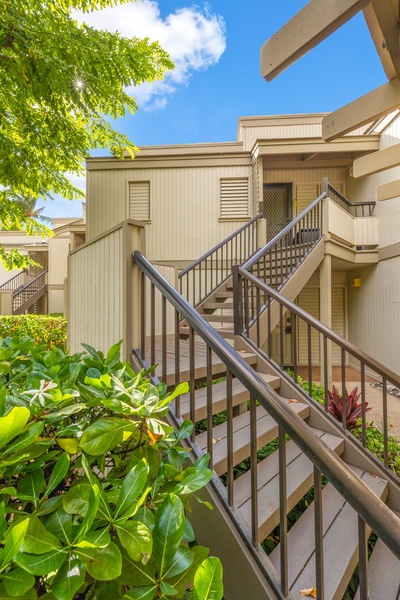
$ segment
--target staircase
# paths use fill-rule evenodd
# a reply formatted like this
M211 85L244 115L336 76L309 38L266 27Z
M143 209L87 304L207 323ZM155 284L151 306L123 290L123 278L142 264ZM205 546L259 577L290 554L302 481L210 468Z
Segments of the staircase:
M46 280L47 270L45 270L28 283L16 289L13 293L13 314L16 315L25 313L28 310L46 293Z
M209 494L216 507L214 515L208 519L204 511L194 510L192 517L198 539L221 557L225 571L225 600L297 599L316 596L320 600L340 600L344 598L398 600L400 596L400 480L373 456L346 430L327 414L327 408L317 404L284 373L261 350L265 336L269 337L283 309L297 310L280 292L296 297L323 254L321 228L314 225L307 227L299 217L293 225L237 269L235 284L229 275L197 302L197 312L163 280L140 253L135 253L134 262L175 309L179 335L157 337L154 331L142 331L142 347L134 352L133 361L136 366L148 366L148 361L159 363L154 377L172 387L183 381L190 381L190 393L176 399L171 418L177 424L188 418L196 425L189 443L196 457L208 451L214 474ZM382 375L383 380L400 384L400 379L377 363L375 367ZM241 337L241 352L231 348L234 332ZM313 231L312 240L303 235L306 230ZM347 352L356 350L340 340ZM313 207L321 211L321 196ZM330 341L340 337L332 332L328 336ZM260 316L268 323L267 327L260 326ZM297 237L301 246L292 243Z

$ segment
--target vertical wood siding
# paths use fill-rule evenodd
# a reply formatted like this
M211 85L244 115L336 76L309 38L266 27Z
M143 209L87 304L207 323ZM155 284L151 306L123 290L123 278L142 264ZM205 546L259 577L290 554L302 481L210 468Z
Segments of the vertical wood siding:
M122 274L123 260L122 237L122 229L117 229L108 235L72 254L69 260L69 269L68 288L69 292L68 321L68 338L72 353L81 350L81 342L92 345L98 350L106 352L110 346L122 339L123 333L122 298L123 287Z
M320 138L322 133L321 120L319 117L316 123L302 124L300 123L296 125L292 124L288 125L271 125L248 127L241 127L240 134L240 140L243 141L243 150L251 150L254 144L257 140L276 139L307 138L315 137Z
M379 262L375 267L353 270L348 273L348 319L349 339L363 350L396 372L400 372L400 257L395 257L391 259ZM360 276L362 280L361 288L351 288L350 283L352 279Z
M120 222L128 217L128 183L132 181L150 181L151 222L146 224L147 256L151 261L193 261L244 224L248 219L232 220L220 220L220 178L248 178L251 190L251 165L248 166L218 166L186 167L120 169L88 172L89 187L87 204L88 222L88 241Z

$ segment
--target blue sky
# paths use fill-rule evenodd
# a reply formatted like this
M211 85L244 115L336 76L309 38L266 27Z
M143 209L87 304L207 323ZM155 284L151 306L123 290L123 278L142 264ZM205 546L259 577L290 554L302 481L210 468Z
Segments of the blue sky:
M186 0L157 1L153 0L139 0L132 3L85 17L86 21L99 28L119 29L124 35L138 35L158 39L163 47L169 51L177 67L174 73L168 74L164 83L138 88L132 91L139 104L139 112L114 122L114 126L125 133L137 145L232 141L236 139L238 117L242 116L320 112L332 111L384 83L386 78L376 51L361 13L268 84L260 75L259 55L262 44L306 4L306 0L289 0L279 3L268 0L253 0L247 3L239 0L211 0L192 4ZM48 216L80 216L82 205L60 199L45 205Z

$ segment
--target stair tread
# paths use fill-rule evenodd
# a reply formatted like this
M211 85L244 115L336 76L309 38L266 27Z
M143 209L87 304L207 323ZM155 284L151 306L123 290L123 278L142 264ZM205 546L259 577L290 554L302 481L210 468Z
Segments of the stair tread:
M328 483L323 490L323 498L324 566L325 600L341 600L358 560L358 518L357 514L338 492L332 484ZM292 595L296 598L300 597L300 590L315 587L316 579L315 569L314 508L313 501L301 517L294 525L288 533L288 566L289 588ZM385 500L388 486L386 481L358 468L348 465L381 499ZM280 551L279 546L274 549L269 558L279 573L280 569Z
M400 574L399 561L395 555L389 550L381 540L378 540L374 548L368 563L369 587L370 600L398 600L400 596ZM360 600L360 591L358 590L353 600Z
M213 414L216 414L226 409L226 382L224 381L212 385L212 396ZM206 418L207 414L207 387L199 388L195 393L195 418L195 422ZM236 378L232 380L232 393L233 407L241 404L249 399L250 394L243 384ZM190 418L190 393L181 396L180 403L180 410L182 418L186 419ZM280 385L280 377L272 375L263 374L259 374L265 381L269 385L274 389L278 389Z
M259 534L260 539L264 539L279 523L279 452L275 452L257 464L258 510ZM286 443L287 485L287 494L288 510L289 512L313 485L313 464L292 440ZM239 507L244 519L251 524L251 473L247 472L234 482L234 491L235 505ZM313 428L313 430L328 447L340 455L344 450L344 442L341 437Z
M235 465L244 460L250 456L250 411L237 416L233 420L233 464ZM227 471L227 423L225 422L213 428L213 438L215 442L213 445L213 467L219 476ZM256 408L257 428L257 448L259 449L270 442L278 436L278 426L276 422L265 410L261 405ZM289 406L302 418L305 419L309 416L309 404L294 403ZM204 451L207 447L207 431L196 436L196 442Z

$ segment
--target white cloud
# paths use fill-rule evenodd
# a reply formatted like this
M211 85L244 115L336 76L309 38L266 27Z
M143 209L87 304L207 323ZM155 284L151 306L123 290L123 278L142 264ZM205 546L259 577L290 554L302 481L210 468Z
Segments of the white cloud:
M197 6L186 7L169 14L164 20L161 16L158 2L154 0L142 0L83 15L75 12L75 17L98 29L106 29L110 31L118 31L126 37L149 37L151 41L157 40L170 55L175 65L174 71L166 73L164 81L144 84L129 90L134 96L140 107L152 110L165 107L168 96L174 93L179 85L186 85L193 72L206 69L218 62L226 47L225 24L222 17L211 13L206 4L202 10Z

